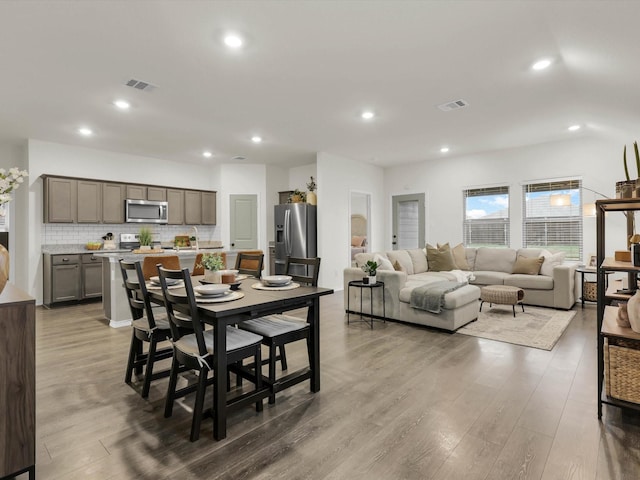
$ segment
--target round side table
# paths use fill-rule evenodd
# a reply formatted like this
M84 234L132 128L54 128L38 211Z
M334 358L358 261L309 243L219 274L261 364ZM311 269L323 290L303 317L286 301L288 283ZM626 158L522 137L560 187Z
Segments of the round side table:
M347 316L347 323L350 324L350 314L358 314L359 312L360 317L358 321L361 321L369 324L372 330L374 319L380 319L386 322L386 308L384 290L384 281L378 281L373 284L366 284L362 281L355 280L348 283L348 289L351 289L352 287L360 289L360 312L352 311L350 308L350 295L348 295ZM382 301L383 307L383 316L381 317L373 314L373 293L376 288L381 288ZM363 313L363 292L366 288L370 289L370 314ZM365 316L369 319L363 317Z

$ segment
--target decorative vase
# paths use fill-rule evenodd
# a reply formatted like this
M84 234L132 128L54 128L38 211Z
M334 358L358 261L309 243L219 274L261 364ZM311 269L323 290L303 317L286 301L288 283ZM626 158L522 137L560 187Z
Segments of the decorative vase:
M375 284L377 281L377 279L375 275L371 276L371 275L367 277L368 281L368 284Z
M640 333L640 290L638 290L629 300L627 303L627 310L628 318L630 325L631 329L636 332Z
M9 253L4 246L0 245L0 294L5 287L9 277L10 261L9 257Z
M221 272L217 270L205 270L205 275L204 280L211 283L218 283L216 284L222 283Z
M149 245L141 245L140 248L140 250L151 250L151 246Z
M636 180L628 180L616 182L616 198L631 198L635 196L636 184Z
M627 303L620 303L618 307L618 314L616 318L616 323L621 327L628 328L632 327L630 325L628 313L627 308Z
M307 194L307 203L313 205L317 205L317 195L313 192L309 191Z

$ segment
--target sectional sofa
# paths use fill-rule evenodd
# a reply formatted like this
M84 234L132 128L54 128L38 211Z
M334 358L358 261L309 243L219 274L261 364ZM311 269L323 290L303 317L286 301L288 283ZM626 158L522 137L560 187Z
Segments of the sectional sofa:
M377 279L385 283L385 305L387 318L453 331L478 318L480 287L484 285L509 285L522 288L525 292L524 304L564 309L571 309L575 302L575 265L563 263L561 257L539 249L481 248L465 248L460 245L456 247L458 261L464 268L447 271L434 271L437 262L433 259L431 269L425 250L420 249L356 254L355 259L357 267L344 269L344 292L345 310L348 304L352 311L360 311L360 298L362 294L362 310L368 314L370 310L370 296L373 292L373 314L381 316L383 312L381 296L370 289L348 288L348 283L353 280L361 280L365 275L359 267L369 260L386 258L385 266L377 271ZM444 295L442 311L437 314L409 306L412 289L427 284L445 280L461 282L466 277L470 283ZM523 263L540 265L538 273L515 273Z

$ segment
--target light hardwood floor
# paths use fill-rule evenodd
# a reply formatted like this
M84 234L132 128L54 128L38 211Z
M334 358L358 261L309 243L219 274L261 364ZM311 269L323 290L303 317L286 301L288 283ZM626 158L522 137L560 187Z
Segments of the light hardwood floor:
M173 418L163 419L163 402L167 380L154 381L148 401L139 397L139 383L133 387L122 383L131 330L108 328L99 303L95 303L37 311L37 477L45 480L168 479L452 479L582 479L640 479L640 423L637 416L624 416L618 408L606 407L602 423L597 419L595 305L580 309L554 349L550 352L396 323L376 322L373 330L361 323L346 325L341 292L322 299L321 352L322 374L321 392L310 395L307 382L277 395L277 403L258 414L249 407L230 416L227 440L213 441L211 420L205 420L199 442L189 443L190 401L175 407ZM304 343L288 348L291 369L305 363Z

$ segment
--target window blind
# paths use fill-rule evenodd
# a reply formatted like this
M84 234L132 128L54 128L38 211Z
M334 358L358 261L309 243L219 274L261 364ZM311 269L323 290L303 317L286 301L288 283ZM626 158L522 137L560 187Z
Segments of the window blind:
M566 180L565 181L545 182L523 185L523 247L542 248L555 252L564 251L568 260L580 260L582 256L582 245L581 180ZM569 201L567 205L552 205L551 195L564 195Z
M509 195L509 186L498 186L463 190L463 204L464 208L463 223L463 244L468 247L493 246L509 246L510 238Z

